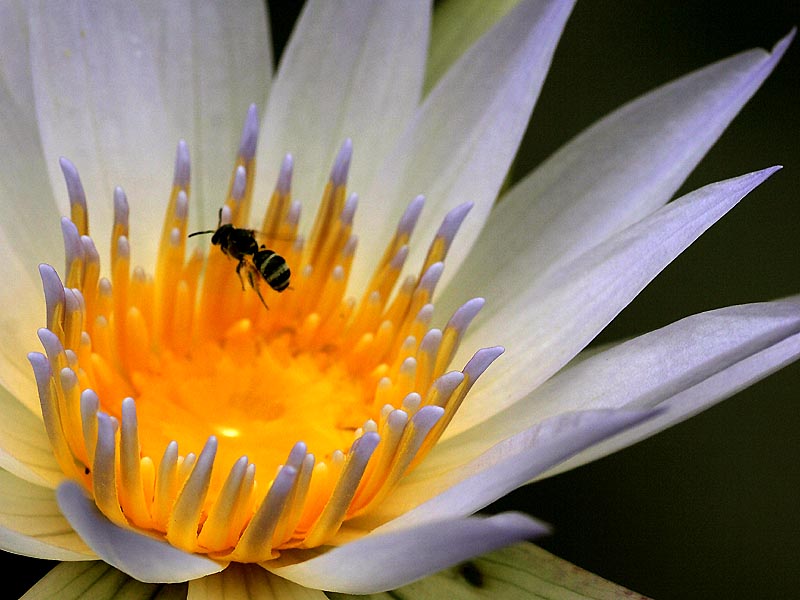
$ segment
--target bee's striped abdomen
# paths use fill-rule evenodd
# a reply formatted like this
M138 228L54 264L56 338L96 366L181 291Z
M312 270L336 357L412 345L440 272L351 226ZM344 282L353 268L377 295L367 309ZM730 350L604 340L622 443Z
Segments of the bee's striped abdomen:
M268 249L262 249L255 253L253 260L254 265L268 285L274 290L278 292L284 291L289 285L291 272L283 257Z

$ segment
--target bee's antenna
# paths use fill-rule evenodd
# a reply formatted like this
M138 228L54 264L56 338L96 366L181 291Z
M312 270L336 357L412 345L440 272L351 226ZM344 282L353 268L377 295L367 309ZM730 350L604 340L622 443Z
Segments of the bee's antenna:
M215 233L215 230L206 230L204 231L200 231L194 232L188 235L187 237L192 237L197 235L206 234L211 234Z

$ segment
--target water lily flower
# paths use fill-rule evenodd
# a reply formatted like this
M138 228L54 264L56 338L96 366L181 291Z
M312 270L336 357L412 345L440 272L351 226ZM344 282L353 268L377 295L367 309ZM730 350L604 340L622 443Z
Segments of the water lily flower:
M571 0L520 0L465 49L461 40L434 39L429 50L430 2L336 3L312 0L305 6L274 78L266 16L262 3L189 3L86 3L2 8L2 202L4 333L0 433L0 548L62 562L31 593L44 595L69 588L74 597L110 597L123 586L185 582L190 597L324 597L323 591L369 593L393 589L475 556L544 534L548 527L523 514L474 515L518 486L606 455L683 420L796 359L800 351L800 300L795 298L713 310L597 352L581 352L659 271L778 167L771 167L714 183L669 202L684 179L775 66L792 38L720 61L651 92L599 121L499 197L571 7Z

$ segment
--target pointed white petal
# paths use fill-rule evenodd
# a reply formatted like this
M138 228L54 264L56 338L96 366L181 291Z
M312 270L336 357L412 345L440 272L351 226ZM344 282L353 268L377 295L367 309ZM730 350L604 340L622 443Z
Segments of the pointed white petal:
M158 65L166 103L165 109L177 125L180 137L186 140L191 151L194 182L192 190L192 221L198 230L216 224L218 208L225 200L243 121L251 102L264 109L272 77L272 48L265 3L240 0L221 2L196 2L184 0L156 4L161 28L157 36L156 56L165 57ZM162 139L171 149L179 139ZM162 193L168 191L162 186L155 189Z
M0 385L17 398L32 412L38 412L38 401L30 367L26 362L26 351L40 347L35 331L45 323L45 303L35 263L35 252L24 258L8 244L13 244L0 228L0 247L5 248L3 258L0 262L0 281L4 282L0 287L0 306L4 307L0 321L3 333L3 342L0 346Z
M272 89L263 123L264 142L258 155L259 172L256 186L262 195L274 189L283 156L290 151L296 156L293 195L304 202L304 213L314 214L335 154L345 138L353 139L356 155L350 181L351 190L362 192L364 185L412 115L420 98L427 48L430 14L429 0L397 2L364 2L332 3L325 0L312 0L306 5L284 54Z
M436 4L431 29L431 40L424 87L427 92L438 82L452 64L478 39L513 8L518 4L520 0L495 0L490 3L480 0L450 0Z
M596 336L663 268L742 198L777 169L772 168L703 187L671 203L567 264L532 283L520 277L511 299L501 305L488 303L465 337L462 348L469 348L488 339L507 348L505 356L481 378L465 401L448 430L449 436L484 420L520 399L560 369ZM462 365L470 357L457 355L454 362ZM492 402L480 401L491 397Z
M383 534L370 535L345 545L332 549L313 558L285 566L279 566L283 560L264 563L264 567L276 574L308 587L342 592L364 594L389 590L408 583L477 555L529 538L547 533L547 528L526 516L515 513L504 513L491 517L442 520Z
M33 100L33 90L30 73L27 18L19 3L5 2L0 4L0 63L0 143L3 149L3 159L0 163L0 201L4 203L0 212L0 226L5 252L16 251L21 258L22 264L34 273L37 262L60 259L62 254L58 223L59 214L49 183L38 132ZM15 278L2 278L6 282L14 282Z
M613 406L658 407L662 412L655 418L579 454L540 477L545 477L585 464L633 444L696 414L800 358L800 298L793 302L777 302L730 307L693 316L615 347L559 374L531 395L529 406L556 403L598 407Z
M61 484L57 490L58 505L74 529L101 559L140 581L159 583L175 583L193 579L218 572L227 565L202 556L184 552L163 541L113 524L99 511L93 501L87 498L78 484L69 481Z
M111 600L117 598L125 598L125 600L148 600L169 597L159 594L159 585L139 582L111 566L101 561L90 562L65 562L55 566L19 600L49 600L55 598L62 600Z
M54 488L64 476L53 455L48 437L39 412L33 413L4 388L0 386L0 413L3 417L0 421L0 467L19 477L36 485Z
M575 361L526 397L493 417L437 445L412 478L425 477L425 473L454 471L501 441L558 414L593 409L658 409L659 413L651 419L590 447L535 477L542 478L597 459L654 434L703 410L786 365L800 356L800 300L734 306L691 316L668 326Z
M2 322L4 340L0 364L0 384L20 398L33 410L37 409L30 368L25 366L25 353L19 350L36 348L35 331L44 316L40 285L37 281L36 265L43 261L63 262L63 253L59 224L59 213L50 186L38 132L29 63L27 18L19 3L1 3L0 8L0 54L3 58L0 65L0 141L3 151L3 159L0 163L0 244L3 249L3 260L0 264L0 281L4 282L0 294L0 305L6 308Z
M503 303L510 284L522 274L529 280L574 258L651 213L668 201L745 103L755 92L783 55L791 39L791 34L779 42L771 54L759 49L739 54L678 79L622 107L581 134L520 182L502 198L452 284L444 293L442 309L453 308L464 295L484 294L490 302Z
M646 600L643 596L603 579L561 559L530 543L520 543L490 553L393 591L392 596L396 598L479 598L490 591L491 597L504 599L513 598L520 600L529 598L583 600L610 600L624 598L631 600Z
M88 548L61 513L53 490L32 484L0 469L0 548L9 552L53 560L90 560L96 558L92 550Z
M160 231L160 223L170 186L174 147L181 134L168 117L166 93L160 78L162 56L156 54L155 35L159 30L146 10L134 3L87 3L51 4L30 11L31 45L31 63L38 121L51 184L62 206L66 206L66 194L57 158L67 156L79 169L89 202L94 206L110 208L92 211L90 221L101 256L108 256L108 234L111 230L111 199L114 186L118 185L126 189L133 215L131 233L134 249L134 263L153 266L156 244L137 244L137 240L153 240L155 232Z
M591 410L560 414L537 424L496 444L471 460L445 466L440 462L427 460L408 476L374 513L364 518L363 525L370 527L389 520L375 531L393 531L433 520L457 517L471 514L526 483L577 453L637 424L654 417L654 411L632 410Z
M427 195L426 213L418 228L419 239L430 240L446 212L466 201L475 204L450 252L445 278L452 274L477 236L496 198L524 132L562 30L573 4L570 0L532 0L522 2L472 47L449 71L427 98L363 196L369 199L359 212L359 244L368 262L374 249L380 252L407 204L419 194ZM352 290L366 285L369 269L358 267L353 270ZM407 263L415 267L423 261L424 244L414 244Z
M233 563L222 572L189 582L189 600L326 600L327 596L320 590L307 588L272 574L255 564L241 564Z

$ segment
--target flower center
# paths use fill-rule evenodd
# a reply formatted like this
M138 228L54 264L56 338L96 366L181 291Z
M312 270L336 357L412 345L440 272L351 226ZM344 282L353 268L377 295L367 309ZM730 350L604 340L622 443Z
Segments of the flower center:
M337 361L335 354L313 353L294 354L289 344L289 336L285 335L273 341L261 340L251 327L241 327L222 344L207 343L188 356L166 356L161 359L158 372L137 373L134 377L142 454L153 456L159 454L174 439L181 447L201 448L209 435L216 435L220 441L216 459L221 464L232 464L244 454L265 473L272 473L281 465L295 442L301 439L319 460L329 461L336 450L346 449L352 443L354 432L373 416L372 399L374 391ZM212 491L223 483L212 477Z
M81 482L105 516L118 525L155 533L181 549L244 563L273 559L281 549L329 544L343 523L380 502L437 441L475 380L502 351L502 347L479 350L462 371L446 371L462 336L484 301L476 298L461 306L442 329L431 327L433 293L452 239L470 207L464 204L447 214L417 275L398 282L407 256L410 236L424 204L421 196L410 203L360 299L344 297L356 244L351 230L358 197L345 192L352 147L347 140L336 158L308 239L298 234L300 207L290 196L292 158L287 155L260 229L245 227L253 189L257 115L250 107L228 195L215 230L188 233L189 159L185 143L179 143L173 187L160 240L154 278L131 266L127 199L117 188L109 277L101 277L100 259L89 233L88 211L77 170L62 160L71 206L71 218L62 220L68 264L63 283L51 266L41 266L47 309L47 327L39 331L46 354L31 353L46 429L64 475ZM204 242L189 253L190 237Z

